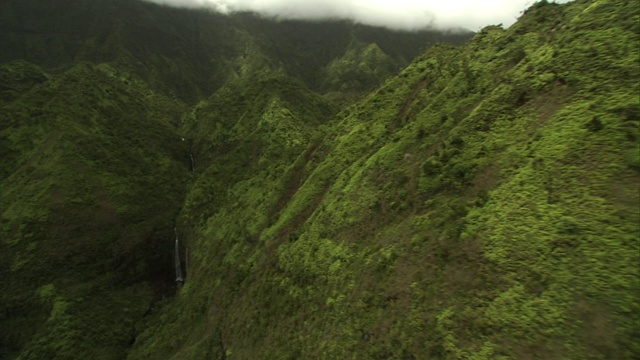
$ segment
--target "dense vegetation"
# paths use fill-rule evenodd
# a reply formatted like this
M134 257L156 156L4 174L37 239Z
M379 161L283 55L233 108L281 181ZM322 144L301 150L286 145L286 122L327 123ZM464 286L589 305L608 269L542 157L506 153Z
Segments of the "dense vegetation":
M0 357L24 359L210 359L345 359L631 359L640 356L640 97L640 15L634 5L624 0L577 0L569 4L536 3L509 29L489 25L460 48L447 43L431 47L395 76L398 66L411 58L420 34L406 35L343 23L274 23L245 13L227 17L120 0L95 4L123 15L117 31L86 20L96 30L81 41L61 34L46 40L34 30L45 26L18 16L40 1L11 1L1 4L0 23L23 38L0 35L0 43L12 52L0 68L0 201L3 210L0 231ZM178 290L172 285L174 225L181 240L187 280ZM126 13L148 11L143 20L128 22ZM46 60L33 51L42 45L54 54ZM317 36L321 27L333 33L331 42ZM298 40L277 42L292 33ZM172 26L153 25L161 19Z

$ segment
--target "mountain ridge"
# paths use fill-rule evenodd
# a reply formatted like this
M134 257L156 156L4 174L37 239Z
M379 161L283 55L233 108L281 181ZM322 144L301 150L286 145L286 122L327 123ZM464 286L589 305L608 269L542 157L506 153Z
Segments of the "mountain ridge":
M509 29L487 26L463 46L436 45L419 55L397 75L388 77L399 58L386 45L350 38L313 66L331 86L324 87L304 79L305 42L274 47L238 27L243 48L215 65L223 70L214 91L194 90L184 97L176 95L182 84L147 75L165 68L170 56L149 62L147 72L137 72L134 62L81 63L59 70L16 61L2 64L0 102L2 169L1 312L0 352L3 357L22 359L95 357L140 359L269 358L616 359L634 358L640 351L634 340L638 333L640 182L638 53L640 31L633 5L620 0L577 0L566 5L538 1ZM186 281L173 287L175 236L180 238ZM287 27L264 30L267 20L239 16L267 38ZM299 55L278 64L277 51Z
M379 46L393 58L396 68L405 65L418 54L420 48L442 40L461 43L470 36L471 32L451 33L429 30L414 32L393 31L337 20L310 22L289 20L275 21L250 13L221 14L213 12L171 8L136 0L115 0L100 2L85 0L74 3L47 3L39 0L26 2L10 1L3 3L0 24L5 30L0 37L0 44L5 50L0 58L2 62L21 59L49 67L57 67L78 61L109 62L137 74L155 88L191 102L212 93L225 82L228 62L239 62L247 49L256 46L272 66L285 68L289 75L300 79L315 90L321 90L315 82L324 67L334 58L347 51L351 38L361 38L364 43L380 42Z

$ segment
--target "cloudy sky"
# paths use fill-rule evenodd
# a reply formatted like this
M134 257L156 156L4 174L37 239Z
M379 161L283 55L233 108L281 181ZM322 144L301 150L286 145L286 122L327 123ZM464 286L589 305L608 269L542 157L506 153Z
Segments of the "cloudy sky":
M293 19L346 18L362 23L410 30L431 25L441 28L450 28L461 27L476 31L487 25L502 23L506 27L510 26L524 9L530 6L535 0L147 0L158 3L183 7L206 7L225 12L250 10L270 16ZM556 2L563 3L570 0L556 0Z

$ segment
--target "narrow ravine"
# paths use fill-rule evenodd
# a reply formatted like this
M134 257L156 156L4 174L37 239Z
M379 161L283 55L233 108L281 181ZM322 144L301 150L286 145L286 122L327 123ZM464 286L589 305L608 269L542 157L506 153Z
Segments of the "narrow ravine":
M184 278L182 272L180 257L179 248L179 240L177 231L176 227L174 227L175 239L175 266L176 278L176 282L180 283L184 283Z

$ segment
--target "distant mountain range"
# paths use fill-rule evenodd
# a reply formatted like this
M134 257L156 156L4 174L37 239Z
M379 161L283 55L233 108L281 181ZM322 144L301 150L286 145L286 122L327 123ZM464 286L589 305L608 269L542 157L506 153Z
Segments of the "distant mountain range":
M250 59L255 65L284 70L287 75L300 79L312 89L323 92L335 89L337 81L352 82L357 90L370 89L383 77L387 77L406 65L421 52L439 42L462 44L472 33L446 33L438 31L399 32L337 20L312 22L292 21L277 22L249 13L238 13L227 16L211 12L169 8L136 0L106 0L53 1L30 0L26 1L6 1L0 4L0 45L3 49L0 60L4 62L19 59L50 68L65 68L82 61L97 63L109 63L138 75L153 87L188 101L193 101L209 95L222 85L230 75L237 71L237 66ZM371 73L345 68L354 61L374 62L365 65L372 68ZM374 43L379 47L375 57L361 58L363 50ZM339 66L339 59L347 63Z

